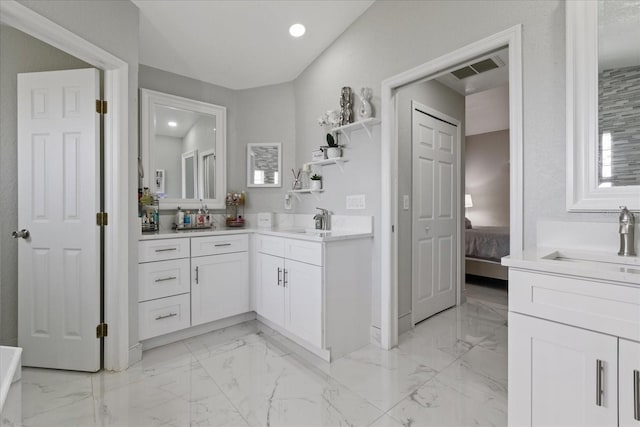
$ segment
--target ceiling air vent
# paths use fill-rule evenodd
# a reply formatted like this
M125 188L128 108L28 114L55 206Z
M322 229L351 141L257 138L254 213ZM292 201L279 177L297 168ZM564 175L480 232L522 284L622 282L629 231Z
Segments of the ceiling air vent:
M498 57L488 58L478 62L461 68L451 72L454 76L460 80L494 69L498 68L505 65L503 61Z

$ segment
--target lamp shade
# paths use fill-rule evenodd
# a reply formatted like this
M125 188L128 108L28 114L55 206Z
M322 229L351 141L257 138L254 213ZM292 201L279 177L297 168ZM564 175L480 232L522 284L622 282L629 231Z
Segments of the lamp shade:
M473 207L473 203L472 198L470 194L465 194L465 208Z

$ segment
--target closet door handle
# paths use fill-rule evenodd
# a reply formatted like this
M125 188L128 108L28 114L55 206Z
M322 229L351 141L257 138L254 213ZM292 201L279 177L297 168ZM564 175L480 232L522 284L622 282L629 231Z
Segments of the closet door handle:
M196 266L195 271L196 275L195 276L195 283L198 284L199 284L199 268L200 267Z
M282 282L281 275L282 269L279 267L278 266L277 273L277 286L280 286Z
M634 418L636 421L640 421L640 370L633 370L633 378L634 400Z
M604 366L604 362L598 358L596 361L596 406L603 406L603 397L604 393L603 386Z

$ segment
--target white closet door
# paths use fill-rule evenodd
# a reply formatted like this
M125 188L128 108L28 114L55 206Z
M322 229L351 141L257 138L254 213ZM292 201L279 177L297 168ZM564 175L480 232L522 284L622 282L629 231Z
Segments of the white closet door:
M100 314L99 237L100 228L96 224L96 214L99 210L99 117L96 111L96 101L99 97L99 75L96 69L73 70L19 74L18 80L18 228L30 230L29 239L18 239L19 273L19 344L23 349L23 365L28 366L87 371L98 371L100 366L100 340L95 336Z

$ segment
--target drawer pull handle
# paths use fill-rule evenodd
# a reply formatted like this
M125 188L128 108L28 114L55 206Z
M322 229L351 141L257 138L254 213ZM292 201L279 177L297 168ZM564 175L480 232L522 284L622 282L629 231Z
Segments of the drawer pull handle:
M175 251L178 249L175 247L172 248L158 249L155 250L155 252L164 252L171 251Z
M636 421L640 421L640 370L633 370L633 377L634 399L634 418Z
M278 266L277 273L277 286L280 286L282 282L281 275L282 269L279 267Z
M596 361L596 406L603 406L603 397L604 393L603 386L604 366L604 362L598 358Z
M218 247L231 246L231 243L223 243L219 244L216 244L213 246Z
M176 314L178 313L170 313L166 315L161 315L155 318L155 320L160 320L170 318L178 315Z
M284 280L283 281L283 285L286 289L288 281L287 280L287 270L285 269L283 269L284 274L283 275Z
M161 282L165 281L174 280L178 278L174 276L170 277L169 277L157 279L155 280L156 284L157 282Z

